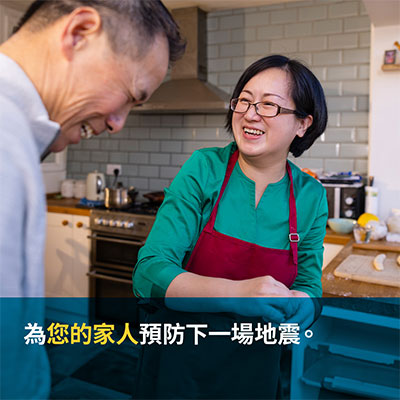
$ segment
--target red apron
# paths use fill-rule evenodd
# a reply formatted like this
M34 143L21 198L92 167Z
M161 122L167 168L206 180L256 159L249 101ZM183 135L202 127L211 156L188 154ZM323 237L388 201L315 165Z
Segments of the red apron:
M290 250L267 248L217 232L214 228L219 203L223 194L238 158L238 149L231 156L227 168L226 173L220 193L209 220L201 233L196 245L186 266L186 270L204 276L224 278L234 280L243 280L268 275L283 283L289 288L293 284L297 274L297 243L299 239L297 232L297 223L295 197L293 191L293 180L290 166L288 161L286 165L290 180L289 215L289 236Z
M277 344L267 346L261 341L256 341L250 346L244 346L223 336L209 336L197 346L192 345L193 341L185 336L184 345L174 346L143 346L141 352L134 398L159 399L276 399L280 367L281 346ZM201 275L240 280L266 275L271 275L290 288L297 274L297 254L296 211L291 170L288 163L287 168L290 179L290 197L289 230L290 250L269 249L228 236L215 231L214 226L219 203L238 158L237 150L230 158L222 188L209 220L202 232L186 267L187 270ZM179 312L160 307L154 314L147 314L147 323L180 323L182 327L188 324L206 324L211 331L230 331L234 323L240 324L244 319L239 315L228 313L201 313ZM258 317L252 318L246 317L244 322L256 324L262 320ZM212 368L208 367L212 359Z

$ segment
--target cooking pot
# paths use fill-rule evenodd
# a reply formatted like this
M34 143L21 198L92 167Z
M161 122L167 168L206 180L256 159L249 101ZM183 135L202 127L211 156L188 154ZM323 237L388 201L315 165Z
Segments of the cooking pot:
M138 193L134 187L126 188L122 187L122 183L119 183L116 188L111 188L105 187L105 204L106 208L114 208L121 209L130 207L133 204Z
M150 202L156 205L161 205L163 201L165 196L163 191L155 191L157 192L152 192L144 194L143 193L143 197L147 198Z

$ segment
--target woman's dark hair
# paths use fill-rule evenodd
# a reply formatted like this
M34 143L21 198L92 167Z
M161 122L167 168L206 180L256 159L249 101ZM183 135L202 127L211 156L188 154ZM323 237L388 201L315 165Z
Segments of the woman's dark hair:
M324 132L327 124L327 108L324 93L320 83L313 73L299 61L290 59L281 55L272 55L263 58L255 62L246 69L240 78L232 94L232 98L238 98L244 87L251 78L263 71L270 68L278 68L288 72L291 77L291 96L295 104L296 111L295 115L299 118L304 118L308 115L313 116L313 122L302 137L296 136L292 142L289 149L293 156L298 157L313 144L316 139ZM229 132L233 134L232 123L233 111L229 110L226 119L226 127Z
M102 19L102 23L115 52L132 54L132 49L138 54L143 54L159 33L167 38L169 45L169 62L177 61L184 53L186 44L181 38L178 26L167 9L160 0L37 0L32 3L15 28L14 33L27 23L31 31L37 31L49 25L61 17L70 13L75 9L82 6L91 7L98 11ZM132 31L137 36L136 40L132 40Z

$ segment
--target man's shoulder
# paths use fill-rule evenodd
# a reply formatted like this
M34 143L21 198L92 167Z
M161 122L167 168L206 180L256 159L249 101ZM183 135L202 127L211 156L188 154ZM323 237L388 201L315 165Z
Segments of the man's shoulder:
M28 118L26 114L13 98L4 93L0 93L0 126L8 129L6 130L13 130L14 126L24 124L25 126L29 124Z
M25 165L29 160L33 160L37 158L37 151L36 151L29 119L20 107L13 101L2 94L0 94L0 135L1 133L0 149L4 161L5 154L8 154L12 161L16 165Z

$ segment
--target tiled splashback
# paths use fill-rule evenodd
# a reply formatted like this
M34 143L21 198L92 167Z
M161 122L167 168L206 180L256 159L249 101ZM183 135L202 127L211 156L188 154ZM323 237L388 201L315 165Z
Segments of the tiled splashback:
M370 22L361 0L312 0L268 6L208 13L208 80L230 94L241 73L253 61L268 54L279 53L303 60L319 78L325 90L329 113L328 127L324 135L303 155L294 161L300 166L329 171L342 171L355 170L361 173L367 173L368 137ZM104 135L68 148L68 176L74 178L84 178L87 173L95 169L105 172L107 163L122 164L122 180L125 184L134 185L142 192L161 189L169 184L185 161L195 149L210 146L223 146L231 140L224 128L224 115L131 115L123 131L113 136Z
M70 146L68 152L68 176L77 179L85 178L87 173L96 169L105 173L107 163L122 164L122 182L126 185L132 185L138 188L140 192L160 190L169 185L183 164L196 149L213 146L224 146L231 141L224 128L224 115L130 115L125 128L121 132L111 136L104 134L74 146Z

